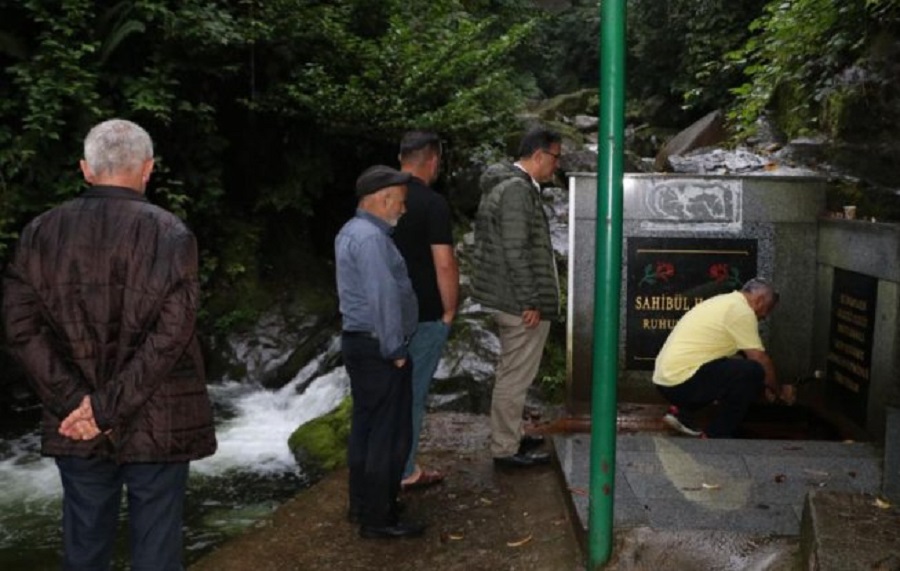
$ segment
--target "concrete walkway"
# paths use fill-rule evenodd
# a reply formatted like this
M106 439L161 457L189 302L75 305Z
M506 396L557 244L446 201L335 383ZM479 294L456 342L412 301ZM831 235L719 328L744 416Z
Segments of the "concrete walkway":
M853 525L845 516L851 506L875 504L882 485L882 451L870 443L780 440L704 440L651 432L618 435L617 440L614 507L615 557L608 569L792 569L802 561L817 560L821 571L860 569L894 569L890 564L900 565L900 529L885 529L875 535L871 529L876 520L866 516L857 517ZM587 536L590 447L590 434L565 434L552 437L557 457L577 517L573 518L584 545ZM846 519L843 542L815 539L840 525ZM823 498L809 505L813 517L801 525L808 493ZM847 553L847 545L866 545L867 554ZM871 567L867 559L891 562L888 567ZM892 528L897 516L885 513L882 519ZM827 560L840 561L834 565L820 566ZM845 553L835 553L839 544Z
M698 530L722 530L778 535L798 535L805 496L811 489L876 494L880 491L882 453L871 444L815 441L753 440L705 440L659 434L621 434L617 439L614 524L617 528L647 526L657 529ZM582 525L587 529L590 450L590 436L586 434L554 436L554 445Z

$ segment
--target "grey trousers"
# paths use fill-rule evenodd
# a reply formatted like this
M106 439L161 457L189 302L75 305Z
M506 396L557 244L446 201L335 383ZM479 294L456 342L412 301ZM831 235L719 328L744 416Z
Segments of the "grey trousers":
M523 324L521 316L498 312L494 316L498 325L501 350L499 361L496 369L491 408L491 452L494 457L502 457L517 454L522 433L523 415L527 392L539 369L543 350L550 328L550 321L542 321L534 328L526 328Z

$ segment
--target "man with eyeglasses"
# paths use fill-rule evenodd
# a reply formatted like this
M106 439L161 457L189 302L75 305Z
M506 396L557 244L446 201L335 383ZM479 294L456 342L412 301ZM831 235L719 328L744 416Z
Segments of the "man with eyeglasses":
M764 389L767 400L774 401L777 397L790 404L794 399L793 385L779 385L773 363L764 348L758 332L758 323L769 315L778 302L778 293L769 282L761 278L753 278L744 284L741 290L712 297L695 306L681 318L669 335L657 357L652 379L658 390L672 405L662 421L677 432L694 437L724 438L733 437L752 402L758 399ZM715 401L719 402L721 409L703 432L693 423L692 414Z
M549 454L533 450L542 444L542 437L523 434L523 414L527 391L538 371L551 320L560 317L560 295L558 275L551 242L548 222L542 205L540 184L552 180L561 152L561 135L540 125L528 131L521 140L517 162L503 162L489 166L480 179L482 195L476 217L473 287L473 298L493 314L498 327L501 350L496 372L491 408L491 452L497 467L525 468L549 463Z

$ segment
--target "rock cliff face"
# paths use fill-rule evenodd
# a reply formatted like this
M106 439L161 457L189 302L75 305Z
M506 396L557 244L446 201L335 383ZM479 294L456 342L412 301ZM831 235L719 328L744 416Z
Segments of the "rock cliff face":
M836 170L858 180L857 187L859 191L900 188L900 139L896 130L900 120L900 39L889 30L883 30L870 42L867 53L858 61L835 76L829 89L823 91L823 99L816 116L810 121L798 123L797 113L793 112L802 102L796 100L791 89L779 89L773 98L771 119L776 127L789 138L796 138L801 135L818 140L821 161Z

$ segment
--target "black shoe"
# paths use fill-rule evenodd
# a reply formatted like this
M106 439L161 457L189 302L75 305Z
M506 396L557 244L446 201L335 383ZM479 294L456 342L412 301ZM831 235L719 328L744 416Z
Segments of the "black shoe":
M535 452L521 453L521 452L514 455L503 457L495 457L493 460L495 465L501 467L522 468L549 464L550 460L550 453L542 452Z
M527 434L522 436L517 454L525 454L543 445L545 441L545 437L541 435L529 435Z
M411 522L399 522L393 525L377 526L361 525L359 531L359 536L368 539L387 539L413 537L418 537L423 534L426 526L424 524Z
M348 509L347 518L348 522L355 524L359 524L361 521L361 509L356 507L351 507ZM406 508L406 504L399 500L395 500L391 513L394 517L398 516L404 512Z

